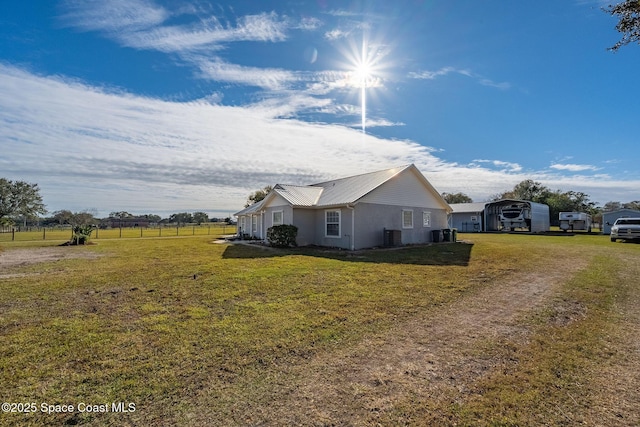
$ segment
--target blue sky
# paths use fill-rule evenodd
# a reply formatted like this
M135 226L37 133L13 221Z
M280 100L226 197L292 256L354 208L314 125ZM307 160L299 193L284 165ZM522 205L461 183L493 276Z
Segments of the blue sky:
M598 202L640 200L640 176L637 143L640 127L638 117L640 46L628 46L615 53L606 50L619 39L614 19L602 11L603 2L596 0L517 2L503 0L471 1L236 1L232 2L139 0L0 2L0 177L38 183L49 211L94 209L101 215L123 210L139 214L202 211L221 216L240 210L250 192L269 184L307 184L414 162L440 192L464 192L479 202L530 178L553 189L582 191Z

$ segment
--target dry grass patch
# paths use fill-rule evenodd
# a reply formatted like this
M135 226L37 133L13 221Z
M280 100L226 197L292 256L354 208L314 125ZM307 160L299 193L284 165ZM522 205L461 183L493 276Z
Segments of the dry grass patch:
M561 412L590 419L584 405L601 400L593 393L581 394L575 384L596 384L596 375L580 368L583 359L598 361L607 354L589 349L602 347L603 336L621 324L614 307L627 307L625 292L611 294L614 284L600 280L613 271L605 265L619 253L638 254L636 245L606 245L602 236L545 238L534 236L468 235L475 244L446 244L387 251L264 250L258 247L214 245L208 237L100 241L94 246L77 249L100 256L90 259L66 259L13 267L10 273L33 275L0 279L0 379L3 401L72 404L76 403L135 402L134 413L0 414L2 425L57 425L66 424L125 425L279 425L284 419L303 425L448 424L454 421L471 424L485 420L487 425L527 424L516 413L561 408L547 421L563 420ZM558 269L568 252L576 269L563 272ZM589 286L564 285L585 266L578 277ZM622 335L607 345L619 349ZM594 260L595 251L611 252ZM559 385L557 393L550 393L546 387ZM633 356L625 366L637 367ZM527 297L538 302L527 308ZM628 283L630 277L614 276Z

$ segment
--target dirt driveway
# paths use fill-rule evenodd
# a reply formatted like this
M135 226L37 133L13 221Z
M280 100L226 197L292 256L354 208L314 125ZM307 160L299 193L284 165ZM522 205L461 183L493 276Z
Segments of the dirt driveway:
M320 355L299 366L285 367L287 378L296 378L293 384L277 391L277 395L252 407L251 425L314 425L331 426L378 425L401 401L452 403L465 397L479 379L513 361L502 359L493 352L482 351L483 346L504 342L525 342L532 333L522 322L523 315L559 302L553 299L554 291L584 265L575 263L570 266L550 266L544 271L518 276L515 280L492 284L424 316L418 316L381 335L360 343L357 347ZM621 403L616 410L627 407L629 417L637 415L639 399L634 388L629 386L640 380L636 353L635 361L620 369L628 371L615 384L602 377L603 392L615 394ZM580 307L557 307L558 322L572 322L585 314ZM592 409L592 421L618 417L610 408ZM637 345L638 336L636 332L632 347ZM591 425L617 425L596 423Z

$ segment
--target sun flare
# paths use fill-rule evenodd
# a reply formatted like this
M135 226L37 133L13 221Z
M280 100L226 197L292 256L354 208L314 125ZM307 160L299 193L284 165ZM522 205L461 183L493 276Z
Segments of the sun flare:
M372 52L365 35L363 34L362 43L358 45L352 44L344 51L347 61L344 65L346 70L344 84L346 88L357 91L360 102L361 118L361 128L363 133L366 133L367 113L367 93L374 89L382 86L382 79L380 75L380 66L379 61L383 55L380 55L377 48Z

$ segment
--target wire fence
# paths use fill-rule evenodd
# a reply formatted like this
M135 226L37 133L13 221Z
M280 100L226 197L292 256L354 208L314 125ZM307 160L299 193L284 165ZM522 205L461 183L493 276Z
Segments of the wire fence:
M94 229L90 239L146 238L201 236L207 235L212 236L222 236L236 233L236 226L223 223L214 223L210 224L195 225L134 227L130 227L99 229ZM7 228L0 228L0 242L23 241L50 240L66 241L71 239L73 235L71 227L33 227Z

